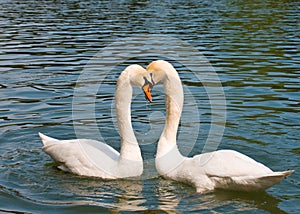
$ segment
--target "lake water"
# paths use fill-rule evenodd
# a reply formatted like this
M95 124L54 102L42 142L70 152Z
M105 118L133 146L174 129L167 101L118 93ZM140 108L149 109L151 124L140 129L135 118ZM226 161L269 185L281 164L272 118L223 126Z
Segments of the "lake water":
M214 1L144 1L140 2L130 1L2 1L0 3L0 200L0 213L60 213L138 211L161 212L246 213L300 213L299 165L300 155L300 103L299 1ZM282 182L261 193L250 193L219 191L202 195L196 193L194 188L185 184L163 179L157 176L153 164L156 145L164 123L164 97L160 86L154 88L152 105L147 103L139 89L135 90L132 108L132 122L142 149L145 172L138 180L123 180L105 181L100 179L82 177L58 171L49 156L42 151L38 131L59 139L69 139L82 136L102 140L119 150L119 137L115 122L115 113L113 109L115 84L119 74L127 65L137 63L144 66L157 59L167 59L176 67L182 80L186 96L185 106L179 131L179 145L182 152L190 156L201 153L207 142L213 119L220 111L214 112L208 89L197 77L208 67L216 72L215 80L222 82L226 103L226 126L218 149L224 148L237 150L265 164L274 170L295 169L294 173ZM80 78L86 74L90 82L86 84L91 91L80 88ZM86 93L75 103L76 90ZM207 62L204 66L197 66L197 57ZM168 58L168 52L174 56L178 53L178 57ZM184 45L189 45L187 49L180 49ZM184 60L195 63L187 65Z

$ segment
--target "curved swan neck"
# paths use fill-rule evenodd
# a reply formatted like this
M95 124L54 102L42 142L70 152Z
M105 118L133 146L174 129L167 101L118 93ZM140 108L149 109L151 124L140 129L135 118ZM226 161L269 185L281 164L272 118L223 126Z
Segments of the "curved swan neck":
M178 127L181 115L183 104L183 100L184 98L182 84L177 72L171 64L167 63L167 64L160 67L160 72L164 73L164 75L161 75L161 81L163 81L165 94L166 98L166 119L165 126L160 138L158 145L157 153L157 157L163 156L171 150L177 150L177 146L176 141ZM179 155L179 150L178 153Z
M131 118L131 107L132 91L132 87L130 81L130 76L127 70L124 70L120 76L117 83L115 99L115 105L117 117L119 133L121 138L121 144L120 159L129 160L141 160L141 154L139 146L132 127Z

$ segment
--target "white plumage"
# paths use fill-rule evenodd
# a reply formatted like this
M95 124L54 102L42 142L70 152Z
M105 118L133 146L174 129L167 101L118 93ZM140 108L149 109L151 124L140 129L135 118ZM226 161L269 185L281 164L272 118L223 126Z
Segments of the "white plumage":
M115 99L116 103L116 110L119 129L121 140L121 149L120 153L107 144L97 141L88 139L60 140L55 139L40 133L38 133L44 145L42 149L56 161L60 163L59 167L61 170L70 172L79 175L100 177L106 179L113 179L140 176L143 171L143 162L140 149L132 128L131 119L131 110L130 110L132 95L132 84L142 89L146 92L148 89L151 78L145 69L138 65L130 65L121 74L117 83Z
M233 150L223 150L197 155L191 158L182 156L178 149L176 142L176 138L178 126L182 111L184 95L180 79L177 72L171 64L165 61L159 60L151 63L146 69L153 74L153 79L155 83L163 81L166 98L166 121L165 126L158 143L157 152L155 162L158 173L164 177L178 181L189 183L195 186L198 192L204 192L211 191L215 189L222 189L246 191L256 191L263 190L279 182L287 176L291 174L293 170L278 172L274 172L269 168L247 156Z

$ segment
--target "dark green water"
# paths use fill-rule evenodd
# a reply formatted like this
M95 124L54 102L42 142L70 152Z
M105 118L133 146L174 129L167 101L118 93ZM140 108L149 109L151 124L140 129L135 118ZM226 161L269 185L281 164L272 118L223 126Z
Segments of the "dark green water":
M110 212L141 210L139 211L168 212L239 213L300 213L299 171L300 149L300 95L299 12L300 4L296 1L223 1L215 2L205 1L146 1L142 2L130 1L0 1L0 195L0 212L43 213ZM244 193L220 191L204 195L196 194L195 189L187 185L156 177L152 162L156 149L156 142L163 127L164 103L163 96L160 90L154 91L155 102L149 106L138 92L133 101L132 111L133 125L139 140L145 162L145 173L141 179L108 181L94 178L85 178L58 171L48 155L42 152L40 139L36 133L41 132L60 139L76 138L75 127L80 127L89 138L99 139L88 131L94 130L93 119L97 122L96 130L101 130L102 140L119 150L119 136L115 127L113 105L114 89L118 75L126 65L137 63L145 66L153 60L163 58L160 54L153 54L150 47L158 45L151 39L158 35L175 38L191 45L210 62L222 83L227 105L227 119L222 141L218 148L234 149L250 156L275 170L295 169L295 173L279 184L262 193ZM174 59L169 59L179 72L186 92L190 92L195 102L187 102L183 117L195 126L199 125L190 156L201 153L209 132L212 115L210 103L204 87L194 76L202 72L202 68L195 66L190 70ZM117 53L112 51L109 59L99 58L99 64L114 66L100 84L101 72L96 73L91 84L100 88L95 95L95 118L84 112L74 121L72 105L77 82L89 61L108 46L122 39L135 43L135 49L130 51L131 57L124 46L119 46ZM187 143L194 139L185 123L181 123L180 147L183 151ZM166 51L174 47L167 40L158 47ZM182 55L187 58L195 57L188 50ZM143 40L136 42L135 38L143 34ZM81 106L88 107L89 103L82 100ZM119 61L118 55L124 55L125 61Z

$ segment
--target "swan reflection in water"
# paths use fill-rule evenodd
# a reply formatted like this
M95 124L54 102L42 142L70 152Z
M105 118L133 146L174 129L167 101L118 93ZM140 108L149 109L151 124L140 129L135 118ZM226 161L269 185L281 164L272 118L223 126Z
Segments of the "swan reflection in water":
M147 200L143 197L142 193L143 187L143 181L134 179L104 180L100 178L94 178L82 177L76 176L76 182L65 182L61 183L61 187L67 190L76 196L80 202L77 201L76 204L85 205L90 205L103 208L108 208L111 212L128 211L143 211L148 209L144 205ZM83 200L81 201L81 197Z
M186 206L186 210L193 211L212 211L217 209L223 207L233 206L240 211L258 209L267 211L269 213L277 213L282 214L287 213L282 210L279 207L281 200L274 197L264 191L258 192L242 192L238 191L218 190L208 193L204 194L196 193L193 187L183 183L179 183L175 181L165 179L160 177L157 182L158 182L157 189L159 200L159 210L162 210L167 213L176 213L179 211L178 208L181 207L183 212Z

